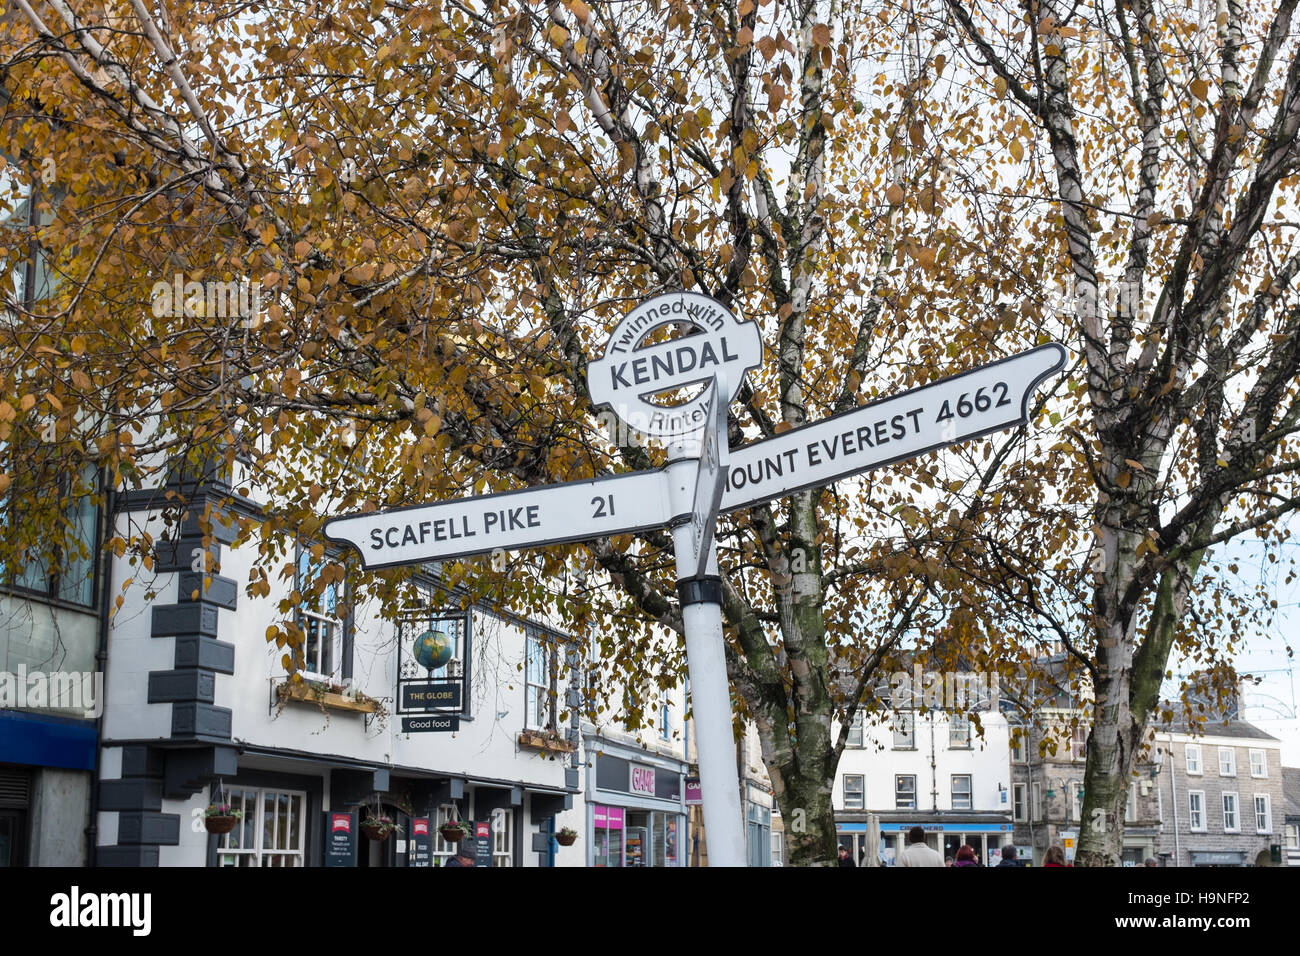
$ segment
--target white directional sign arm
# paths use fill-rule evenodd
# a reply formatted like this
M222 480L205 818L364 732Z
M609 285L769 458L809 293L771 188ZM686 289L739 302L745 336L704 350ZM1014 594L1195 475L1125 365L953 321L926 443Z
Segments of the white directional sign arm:
M356 547L366 569L422 563L491 552L583 540L662 527L672 519L666 475L661 469L451 501L338 518L325 523L325 538Z
M1029 400L1040 381L1065 367L1066 351L1055 342L870 404L732 451L721 508L724 513L821 485L962 441L1027 422Z

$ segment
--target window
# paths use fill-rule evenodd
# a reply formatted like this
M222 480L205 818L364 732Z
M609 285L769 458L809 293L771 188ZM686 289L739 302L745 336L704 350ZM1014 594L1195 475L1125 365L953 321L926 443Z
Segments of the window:
M1071 739L1071 761L1077 761L1086 760L1087 735L1087 729L1083 727L1077 727L1072 730Z
M1286 827L1286 847L1293 849L1300 849L1300 825L1294 824L1288 824Z
M1201 749L1200 745L1194 744L1189 744L1185 746L1186 766L1186 773L1193 775L1202 775L1201 762Z
M441 833L441 828L444 824L454 821L464 821L464 816L458 813L454 805L450 804L443 804L438 807L433 821L433 855L442 859L434 861L434 865L444 865L456 852L458 844L445 841Z
M864 775L844 775L843 780L844 806L845 810L859 810L864 809Z
M859 709L855 714L850 726L846 742L846 747L859 748L864 747L864 713Z
M1250 768L1251 776L1257 778L1267 778L1267 764L1265 751L1261 750L1251 749L1249 753Z
M1126 801L1124 818L1126 823L1134 823L1137 819L1137 806L1138 800L1137 787L1137 783L1130 783Z
M1074 782L1069 785L1069 798L1070 796L1069 808L1070 818L1076 820L1082 820L1082 810L1084 802L1084 786L1082 782Z
M1231 747L1218 747L1219 769L1219 776L1236 776L1235 763L1235 749Z
M972 810L972 792L971 775L951 775L951 805L953 810Z
M59 482L58 495L67 497L69 501L62 514L64 532L61 540L42 542L39 550L29 550L22 569L0 569L0 580L16 589L32 593L37 596L67 602L89 608L95 606L95 578L96 558L99 547L99 510L96 499L99 490L98 471L93 465L86 465L75 480L70 475ZM11 522L17 527L23 524L21 510L16 514L9 514L8 503L0 499L0 529L6 529ZM31 466L17 469L19 476ZM0 460L0 470L4 470L4 462ZM16 469L9 467L10 475L14 474Z
M896 809L916 809L916 775L895 775L895 803Z
M783 833L779 831L773 831L771 834L771 858L772 866L777 867L783 866Z
M299 548L294 587L300 597L297 613L297 624L303 634L304 676L333 681L344 678L342 663L343 625L340 606L343 595L343 581L327 573L328 560L323 556L323 550L318 546L314 549Z
M540 632L529 630L527 634L526 665L526 727L530 729L557 730L554 647Z
M221 836L218 846L218 865L224 867L300 867L304 865L306 798L304 793L241 788L237 786L226 791L226 799L243 814L234 831Z
M1240 830L1238 814L1238 798L1236 793L1227 792L1222 795L1223 809L1223 824L1225 832L1236 832Z
M1206 828L1204 806L1204 791L1190 791L1188 796L1189 804L1189 830L1205 832Z
M659 733L662 740L669 740L671 735L671 726L667 693L661 696L659 708Z
M912 710L896 714L894 729L894 749L915 749L915 714Z
M1023 734L1013 731L1013 738L1011 742L1011 759L1013 763L1021 764L1026 763L1026 755L1025 738Z
M1266 794L1254 794L1255 826L1257 833L1272 833L1270 796Z
M1032 819L1037 820L1042 820L1042 788L1040 783L1036 782L1032 784Z
M971 727L969 718L955 716L950 719L949 728L949 749L971 749Z
M1012 785L1013 795L1013 820L1016 822L1027 822L1025 802L1026 790L1026 785L1022 783L1016 783Z

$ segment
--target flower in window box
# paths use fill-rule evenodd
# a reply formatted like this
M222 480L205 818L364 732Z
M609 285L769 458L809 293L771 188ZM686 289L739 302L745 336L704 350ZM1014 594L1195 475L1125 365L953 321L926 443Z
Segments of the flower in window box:
M205 813L204 820L205 827L208 832L218 834L223 834L231 832L242 817L242 811L235 809L230 803L217 803L209 806Z
M557 843L563 846L572 846L578 837L577 831L567 827L563 827L555 833Z
M438 829L445 842L456 844L474 832L472 823L465 821L458 821L453 819L445 822Z

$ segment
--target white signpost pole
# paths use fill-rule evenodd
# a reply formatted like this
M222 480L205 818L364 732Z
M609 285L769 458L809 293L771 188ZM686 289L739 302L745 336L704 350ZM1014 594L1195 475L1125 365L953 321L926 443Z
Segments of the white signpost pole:
M747 863L728 676L726 669L721 601L722 587L717 561L714 528L726 472L728 390L724 372L713 382L708 414L700 437L698 457L687 456L686 441L674 441L667 470L673 511L691 515L673 528L678 593L683 619L692 710L698 753L709 866L742 867Z

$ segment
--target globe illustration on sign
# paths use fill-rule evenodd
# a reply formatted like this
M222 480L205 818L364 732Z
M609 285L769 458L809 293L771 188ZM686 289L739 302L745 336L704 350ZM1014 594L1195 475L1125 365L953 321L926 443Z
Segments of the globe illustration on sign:
M434 670L444 666L450 661L453 651L452 641L446 633L436 630L428 630L421 634L415 639L413 647L413 656L418 663L428 670Z

